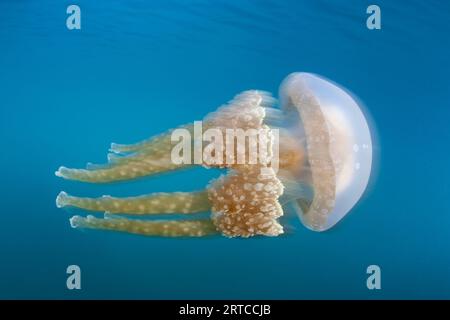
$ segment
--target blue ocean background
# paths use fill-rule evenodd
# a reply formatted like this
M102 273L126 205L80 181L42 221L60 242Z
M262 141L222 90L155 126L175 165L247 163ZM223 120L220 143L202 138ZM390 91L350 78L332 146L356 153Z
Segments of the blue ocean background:
M117 299L211 299L219 298L286 299L363 299L450 298L450 190L449 186L450 94L450 4L444 1L426 1L220 0L190 0L28 1L0 0L0 135L2 145L0 159L0 298ZM251 89L267 90L277 95L278 87L285 76L294 71L313 72L334 80L353 92L364 102L376 128L376 167L368 192L354 210L332 230L324 233L313 233L294 220L289 235L275 238L230 239L221 236L205 239L163 239L108 232L73 230L69 224L70 216L86 212L56 209L55 197L62 190L81 196L128 196L160 191L189 191L203 188L219 172L201 168L130 182L106 185L92 185L62 180L53 175L58 166L84 167L87 162L104 163L110 142L131 143L194 120L198 120L241 91ZM382 274L382 289L370 291L366 286L366 267L372 264L380 265ZM371 4L380 5L382 15L382 30L366 29L366 8ZM66 287L66 267L73 264L81 267L82 289L70 291ZM82 30L66 29L66 9L72 3L81 7Z

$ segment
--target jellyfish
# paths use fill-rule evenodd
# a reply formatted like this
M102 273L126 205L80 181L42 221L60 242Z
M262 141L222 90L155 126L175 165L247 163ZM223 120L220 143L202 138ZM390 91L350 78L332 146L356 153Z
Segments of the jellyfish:
M202 122L203 130L210 129L223 138L218 147L223 147L225 139L227 148L219 148L198 140L195 123L187 124L135 144L111 144L106 165L90 165L85 169L73 169L61 167L54 173L61 178L91 183L105 183L129 180L194 166L212 167L224 169L225 173L210 182L205 189L191 192L155 193L141 196L122 198L105 195L97 198L78 197L62 192L56 198L57 207L75 207L86 210L104 213L104 217L86 216L73 216L70 221L72 227L117 231L149 236L176 237L203 237L219 234L229 237L278 236L284 233L284 228L280 220L286 210L293 208L304 226L314 231L326 231L342 219L358 202L367 187L372 169L372 139L369 124L357 99L345 89L321 76L309 73L292 73L280 85L278 102L269 92L253 90L243 92L205 117ZM184 161L174 160L174 137L180 129L189 134L190 140L183 152ZM232 130L264 132L263 139L254 140L252 145L249 139L241 139L236 135L227 135ZM210 212L209 218L195 218L201 212ZM200 160L194 159L197 151L203 156ZM164 219L155 218L151 215L167 215ZM169 218L180 214L189 218Z

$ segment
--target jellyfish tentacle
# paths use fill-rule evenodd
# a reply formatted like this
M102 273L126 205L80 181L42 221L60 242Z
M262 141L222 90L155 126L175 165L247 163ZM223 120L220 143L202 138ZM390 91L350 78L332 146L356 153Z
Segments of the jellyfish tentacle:
M252 90L248 90L236 95L233 99L216 111L209 114L204 118L203 124L203 131L209 128L213 128L218 126L229 125L233 122L239 121L242 129L246 129L247 127L260 126L265 115L264 108L271 108L276 101L268 92ZM138 155L147 153L155 150L159 150L161 145L170 145L172 132L176 129L172 129L167 132L133 144L121 144L111 143L110 152L117 154L134 154ZM186 129L193 136L195 126L191 123L178 127L177 129ZM245 121L236 116L236 113L239 113Z
M108 154L108 163L104 164L88 164L86 169L76 169L61 167L55 172L56 176L71 180L94 183L106 183L118 181L130 180L190 166L192 164L186 163L179 164L172 161L172 150L173 144L171 140L171 131L168 133L154 137L144 142L133 145L119 147L115 145L110 149L111 153ZM190 126L184 126L186 129Z
M177 213L188 214L209 211L211 206L206 190L196 192L185 192L163 193L158 193L142 196L123 198L118 198L109 196L105 196L98 198L88 198L71 196L64 192L60 192L56 200L57 207L64 207L69 206L92 211L105 211L111 214L123 213L124 214L142 215L168 213Z
M219 234L211 220L207 219L198 220L156 221L152 221L125 219L106 219L96 218L92 216L83 217L79 216L73 216L70 220L71 226L74 228L81 228L98 229L123 232L141 235L150 236L175 237L201 237Z
M109 150L110 152L118 154L122 154L137 153L142 151L146 151L159 150L161 145L171 145L171 135L175 129L171 129L164 133L152 137L136 143L130 144L122 144L112 143ZM193 124L187 124L176 128L179 129L185 129L192 133L193 130Z
M88 169L76 169L61 167L55 173L56 176L71 180L74 180L93 183L105 183L118 181L129 180L173 170L188 166L188 164L176 164L171 162L170 153L161 155L155 154L151 154L138 158L125 158L119 161L104 165L90 165Z
M202 130L205 131L211 128L221 129L223 130L228 127L233 127L241 129L256 128L260 128L263 122L265 115L265 109L270 108L274 105L275 99L268 92L253 90L249 90L236 95L232 100L215 111L205 116L202 126ZM109 156L115 161L121 161L127 159L128 156L135 157L141 157L153 152L160 150L162 145L171 146L171 136L175 128L165 133L142 141L137 143L128 145L112 143L109 151L115 154L124 154L126 157ZM194 136L194 124L186 124L176 129L187 129L192 138Z
M55 174L60 177L71 180L95 183L105 183L117 181L129 180L185 167L192 165L183 163L179 164L172 161L172 137L173 129L166 133L132 145L122 145L112 144L110 152L108 165L91 165L86 169L72 169L61 166ZM226 105L206 116L203 125L203 130L210 128L224 129L228 127L244 129L255 128L261 128L265 113L264 109L272 105L274 101L268 93L257 91L247 91L238 95ZM195 138L193 134L194 128L192 124L179 127L187 130L191 138ZM195 145L191 142L191 148Z

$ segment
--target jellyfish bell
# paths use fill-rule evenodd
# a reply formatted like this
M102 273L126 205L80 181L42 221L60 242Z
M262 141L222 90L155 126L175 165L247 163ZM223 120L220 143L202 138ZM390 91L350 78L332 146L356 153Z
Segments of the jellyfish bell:
M306 159L306 164L300 164L307 166L310 170L302 170L303 174L307 173L309 182L313 191L312 199L305 205L304 196L293 203L302 223L307 227L316 231L323 231L332 227L344 217L356 204L363 194L368 184L372 166L372 140L369 125L358 101L347 91L335 84L319 76L308 73L293 73L284 80L280 87L280 105L287 118L290 125L304 144Z

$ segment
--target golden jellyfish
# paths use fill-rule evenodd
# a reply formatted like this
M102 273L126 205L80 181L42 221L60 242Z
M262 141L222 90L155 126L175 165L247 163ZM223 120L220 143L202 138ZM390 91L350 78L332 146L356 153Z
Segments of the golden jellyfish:
M366 189L372 169L372 142L370 128L358 102L348 91L321 77L310 73L292 73L280 85L279 103L269 93L261 91L244 91L203 119L199 133L198 121L135 144L126 145L112 144L106 165L90 166L86 169L71 169L61 166L56 173L58 177L92 183L105 183L133 179L196 165L227 169L226 174L210 182L205 190L192 192L154 193L142 196L123 198L104 196L97 198L74 197L62 191L55 200L58 207L75 207L91 211L105 212L104 218L75 216L70 219L71 227L119 231L150 236L177 237L202 237L219 233L228 237L277 236L285 232L279 220L288 205L293 205L303 225L315 231L323 231L332 227L354 207ZM168 219L163 220L142 218L157 214L180 214L191 215L211 211L210 218ZM123 214L135 217L123 219ZM183 134L189 138L181 139Z

